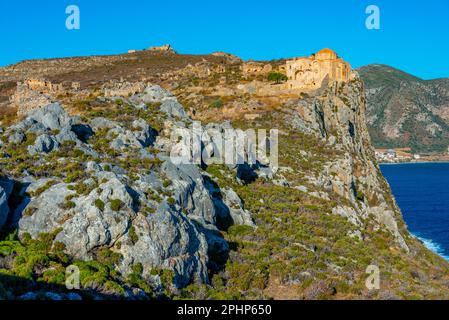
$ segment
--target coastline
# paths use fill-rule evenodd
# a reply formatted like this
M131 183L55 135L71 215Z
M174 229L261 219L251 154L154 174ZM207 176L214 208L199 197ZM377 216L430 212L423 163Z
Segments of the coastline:
M443 161L428 161L410 162L378 162L379 165L404 165L423 164L449 164L449 160L445 160Z
M441 245L432 240L433 239L424 238L414 233L410 232L415 238L422 242L425 247L435 253L441 257L445 260L449 262L449 256L444 254L444 250L443 250Z
M443 245L430 237L429 238L429 234L425 238L421 233L421 232L416 230L412 231L409 229L410 234L415 238L421 242L425 247L439 256L448 262L449 262L449 254L445 250ZM412 161L410 162L382 162L384 163L379 162L379 167L386 166L398 166L402 165L406 166L419 165L431 165L435 164L444 165L449 165L449 161ZM403 210L398 201L398 205L402 212ZM446 166L442 167L439 168L444 168L441 170L446 170ZM393 192L394 197L396 198L396 194ZM406 168L401 170L407 170ZM404 220L407 221L404 216ZM387 180L388 181L387 177L385 177Z

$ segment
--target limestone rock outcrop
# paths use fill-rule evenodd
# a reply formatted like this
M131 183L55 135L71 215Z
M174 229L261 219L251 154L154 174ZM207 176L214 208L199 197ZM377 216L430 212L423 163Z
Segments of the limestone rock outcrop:
M174 270L175 274L174 283L175 287L181 288L193 282L202 283L208 283L208 277L207 267L208 257L208 246L206 240L205 235L198 230L194 223L166 203L161 203L155 214L147 217L138 216L133 222L133 226L138 237L137 241L131 243L129 233L125 236L120 250L124 258L121 267L125 273L129 273L130 266L137 263L141 263L144 267L144 273L149 274L154 267L165 268Z
M144 277L151 277L155 270L168 269L174 272L173 285L179 289L193 282L205 283L209 281L208 271L211 265L216 266L216 262L209 262L209 255L214 254L226 255L230 245L220 236L220 221L228 221L227 225L240 224L255 226L250 213L243 209L243 202L230 187L223 190L223 198L217 198L217 191L211 184L201 168L193 164L174 164L167 155L168 149L161 148L162 154L151 154L148 148L155 144L159 134L142 118L136 118L127 124L97 116L84 124L80 118L69 115L59 103L53 103L28 112L24 119L6 129L4 134L11 139L7 144L22 147L31 134L36 139L25 148L30 156L40 155L43 159L38 164L45 164L45 156L58 149L67 141L72 141L71 147L81 149L85 155L97 160L83 163L86 178L76 184L53 175L38 178L29 173L20 191L22 202L11 212L8 207L8 200L11 190L0 189L0 221L2 225L9 219L12 227L17 227L20 239L37 238L42 234L56 232L54 243L64 243L65 252L74 258L87 261L93 259L100 248L109 248L122 256L119 268L124 275L130 274L135 264L142 264ZM161 111L172 121L190 121L183 107L171 93L158 86L149 86L142 92L129 97L120 97L123 101L137 107L142 103L159 103ZM119 166L101 162L105 155L95 150L89 139L93 136L106 142L110 148L131 156L162 162L161 166L144 174L136 172L132 179L130 172ZM81 160L71 159L72 163Z
M312 183L335 193L351 202L354 207L344 210L340 208L334 208L335 213L346 217L356 225L360 225L360 220L372 217L395 236L397 243L404 249L408 251L408 247L396 223L400 211L396 204L390 207L385 204L389 189L385 190L386 182L376 173L380 170L376 164L370 139L366 125L365 114L366 107L363 84L359 79L357 73L350 74L355 81L339 83L335 82L320 96L298 101L290 101L291 106L294 110L288 120L295 128L306 133L313 134L327 142L333 148L337 148L344 156L327 164L319 177L314 177L310 179Z

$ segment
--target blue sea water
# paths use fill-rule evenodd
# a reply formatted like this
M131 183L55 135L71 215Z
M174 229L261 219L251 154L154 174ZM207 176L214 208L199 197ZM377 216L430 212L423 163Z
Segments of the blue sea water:
M406 222L411 233L422 240L427 247L440 255L449 261L449 163L414 163L410 164L395 164L381 165L381 171L389 183Z

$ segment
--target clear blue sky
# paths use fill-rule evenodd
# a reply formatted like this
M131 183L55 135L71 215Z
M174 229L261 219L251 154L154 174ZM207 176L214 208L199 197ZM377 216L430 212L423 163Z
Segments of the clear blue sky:
M170 42L180 53L209 53L215 51L224 51L236 54L244 59L269 59L307 55L324 47L330 47L355 67L373 63L388 64L426 79L449 76L449 0L406 1L402 0L323 0L319 1L285 0L268 1L262 0L219 1L209 0L113 0L70 0L10 1L2 0L0 6L0 28L1 32L0 67L26 59L122 53L130 49L139 49ZM70 31L65 28L65 7L70 4L77 4L81 11L81 30ZM381 30L365 29L365 8L372 3L381 9Z

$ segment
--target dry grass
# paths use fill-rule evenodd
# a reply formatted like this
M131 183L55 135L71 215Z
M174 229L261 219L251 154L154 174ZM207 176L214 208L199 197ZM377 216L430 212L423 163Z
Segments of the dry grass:
M4 107L0 107L0 125L4 125L8 126L14 122L18 119L17 112L17 108L13 107L8 107L2 106Z

